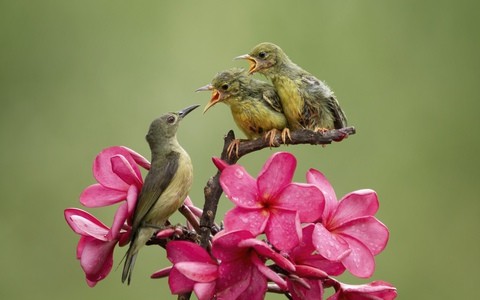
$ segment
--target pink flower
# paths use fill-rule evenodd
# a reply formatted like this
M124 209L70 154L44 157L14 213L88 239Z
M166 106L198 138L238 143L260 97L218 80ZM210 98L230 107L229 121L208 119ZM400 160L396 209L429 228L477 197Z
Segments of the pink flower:
M327 259L333 261L339 261L355 276L364 278L372 276L375 267L374 256L378 254L385 248L389 236L389 232L385 225L378 220L374 216L378 209L379 205L376 193L372 190L365 189L356 191L348 194L338 202L334 190L323 174L316 170L312 169L307 173L307 182L314 184L324 193L325 207L320 223L316 223L312 238L313 243L320 254Z
M167 258L173 263L173 267L170 271L169 278L169 284L172 294L179 294L194 291L199 300L210 300L214 296L216 280L218 276L218 266L216 261L212 259L205 249L194 243L185 241L171 241L166 245L167 254Z
M367 300L371 299L384 300L391 300L395 299L397 295L396 288L390 284L386 282L380 281L375 281L369 284L357 285L349 285L337 282L336 290L337 290L335 294L328 298L328 300Z
M301 238L301 222L312 222L316 220L322 215L324 204L323 195L314 185L295 183L291 183L296 165L296 159L291 153L280 152L272 155L265 164L256 179L249 175L243 167L239 165L224 166L218 159L214 159L214 164L223 168L220 178L221 185L226 195L236 206L226 214L224 221L226 230L249 230L254 236L265 233L270 243L280 250L288 250L298 244Z
M265 243L257 240L250 231L240 230L241 231L221 232L214 237L212 248L212 253L220 262L218 271L217 288L217 299L242 300L258 300L263 299L267 289L267 279L276 283L281 289L286 290L287 288L286 282L276 273L265 265L265 260L268 258L272 260L281 268L288 272L296 271L292 263L276 252Z
M128 241L128 232L120 232L120 229L113 231L89 213L80 209L72 208L64 210L64 215L67 222L74 232L81 235L77 248L77 257L80 261L81 266L85 273L87 283L90 287L94 287L97 282L105 278L111 270L113 263L113 253L115 245L120 241L124 243ZM126 205L122 205L117 212L115 219L126 220L127 209ZM114 221L114 224L118 223L118 221Z
M80 197L80 201L84 206L91 207L98 207L110 205L125 200L127 201L129 216L133 213L138 194L141 190L143 183L142 175L138 166L142 166L146 169L150 169L150 163L142 156L129 148L121 146L115 146L105 149L97 155L93 165L93 173L98 183L87 187L82 193Z

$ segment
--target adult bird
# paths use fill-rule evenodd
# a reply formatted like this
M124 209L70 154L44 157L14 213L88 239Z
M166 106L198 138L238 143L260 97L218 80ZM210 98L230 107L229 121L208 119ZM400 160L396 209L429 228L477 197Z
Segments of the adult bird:
M272 81L280 98L281 103L290 128L292 130L304 128L319 131L317 130L336 129L346 127L347 123L346 117L331 89L322 81L317 78L294 63L290 59L280 47L272 43L264 42L254 47L250 53L236 57L238 59L247 59L250 65L249 72L251 74L257 72L262 74Z
M129 284L138 252L152 236L154 232L162 228L167 220L183 203L192 185L193 171L191 160L188 154L180 145L177 140L176 133L182 119L200 105L192 105L178 112L172 112L163 115L152 122L146 137L151 150L151 167L146 177L141 191L138 197L133 216L129 248L126 255L122 276L122 282L128 279Z
M269 140L270 145L273 145L276 133L287 127L287 122L281 106L279 97L272 85L266 82L252 78L244 69L233 68L218 73L210 83L196 90L197 91L212 91L212 97L204 109L204 113L210 108L216 104L222 102L226 104L230 107L233 118L238 127L244 132L248 139L256 139L263 136ZM236 139L228 146L230 156L235 148L238 157L238 144L240 140Z

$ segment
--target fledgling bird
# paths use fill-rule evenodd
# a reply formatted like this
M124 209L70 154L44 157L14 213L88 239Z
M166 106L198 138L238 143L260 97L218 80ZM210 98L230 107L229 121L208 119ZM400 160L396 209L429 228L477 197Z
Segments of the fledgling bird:
M151 167L146 177L141 191L138 197L132 221L132 229L130 239L130 246L126 254L125 262L122 274L122 282L128 279L129 284L137 255L139 250L151 238L155 231L162 228L167 220L183 203L192 185L193 171L191 160L188 154L180 145L177 140L176 133L182 119L200 105L192 105L178 112L173 112L163 115L152 122L146 137L151 150Z
M280 99L273 86L269 83L255 79L242 69L233 68L218 73L213 79L211 83L196 90L199 91L212 91L212 97L204 109L204 113L211 107L220 102L227 104L230 107L233 118L238 127L244 132L248 139L256 139L263 136L273 145L276 133L287 127L287 121L280 103ZM239 140L236 140L229 146L230 154L236 146L238 152L238 146Z
M274 44L265 42L255 46L250 53L236 57L236 59L247 59L250 65L249 74L259 72L271 80L279 96L286 117L289 124L289 128L293 130L303 128L314 130L337 129L346 127L347 123L347 119L331 89L323 82L291 61L282 49L278 46Z

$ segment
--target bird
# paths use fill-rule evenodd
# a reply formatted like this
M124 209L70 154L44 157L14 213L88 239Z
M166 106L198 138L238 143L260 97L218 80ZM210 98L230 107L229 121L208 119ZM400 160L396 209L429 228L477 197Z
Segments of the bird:
M277 133L287 127L287 121L282 109L280 99L273 86L267 82L255 79L247 73L244 69L236 68L232 68L227 70L217 73L210 83L196 90L197 91L212 91L212 97L204 109L204 113L210 108L216 104L222 102L229 106L234 120L237 125L246 136L250 140L259 138L263 136L269 140L270 146L272 146ZM228 147L229 156L235 148L238 157L238 145L241 140L235 139Z
M193 169L191 160L188 154L180 145L177 140L176 133L182 119L200 105L192 105L178 112L167 113L154 120L150 126L146 138L151 150L151 167L145 178L142 188L137 200L133 215L129 248L125 256L125 262L122 274L122 283L128 280L127 284L130 284L132 273L138 252L152 236L156 231L164 227L166 221L183 203L191 188L193 177Z
M333 92L326 84L293 62L280 47L272 43L264 42L254 47L250 53L236 57L235 59L246 59L249 63L249 68L248 73L252 74L256 72L262 74L272 82L279 96L283 110L289 125L289 129L295 130L300 129L308 129L318 131L324 131L330 129L339 129L347 126L347 118Z

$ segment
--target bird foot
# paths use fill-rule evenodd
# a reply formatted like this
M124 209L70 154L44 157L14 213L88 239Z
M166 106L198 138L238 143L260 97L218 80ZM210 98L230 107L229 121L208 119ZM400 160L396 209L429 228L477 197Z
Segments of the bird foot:
M239 155L238 150L239 152L239 145L241 140L239 139L234 139L229 145L227 148L227 152L229 157L231 157L232 153L235 151L236 156L238 157Z
M329 131L330 130L326 128L316 127L314 130L314 132L318 133L322 133L323 134Z
M269 142L269 147L275 146L275 142L276 134L280 132L275 128L270 130L265 134L265 140L268 140Z
M290 129L288 128L284 128L281 133L282 142L285 144L287 144L287 140L286 142L287 136L291 143L292 139L290 133Z

